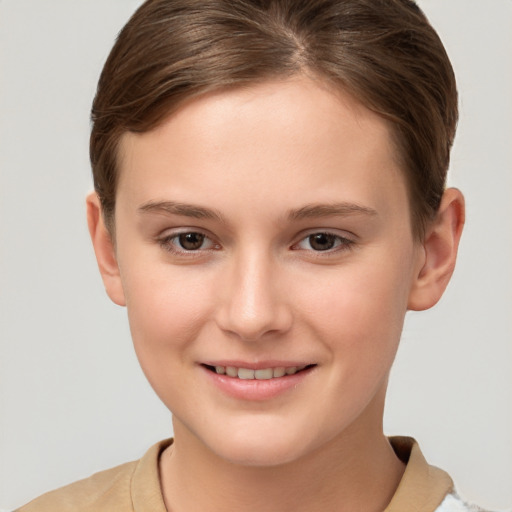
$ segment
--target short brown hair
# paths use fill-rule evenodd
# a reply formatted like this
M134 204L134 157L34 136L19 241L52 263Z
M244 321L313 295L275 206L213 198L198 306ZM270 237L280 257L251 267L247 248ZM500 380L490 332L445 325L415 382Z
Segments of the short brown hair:
M125 132L146 132L156 127L184 100L208 91L308 73L316 75L347 91L368 108L390 121L408 186L414 233L421 239L429 220L435 216L443 194L458 114L456 85L452 67L440 39L419 7L412 0L147 0L135 13L120 33L103 69L93 105L90 152L95 188L99 196L107 226L113 231L117 177L117 155L120 138Z

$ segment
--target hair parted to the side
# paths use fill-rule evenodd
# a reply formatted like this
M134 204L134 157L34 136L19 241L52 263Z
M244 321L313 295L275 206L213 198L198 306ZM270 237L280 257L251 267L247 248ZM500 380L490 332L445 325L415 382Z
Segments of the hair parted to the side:
M185 100L209 91L303 74L317 77L345 90L367 107L390 121L397 147L399 159L408 184L414 233L421 240L429 220L435 216L443 193L458 116L456 83L450 61L438 36L418 6L411 0L149 0L140 7L120 33L103 69L93 105L90 152L95 188L99 196L107 226L113 234L116 191L119 171L117 157L120 138L127 132L146 132L156 127Z

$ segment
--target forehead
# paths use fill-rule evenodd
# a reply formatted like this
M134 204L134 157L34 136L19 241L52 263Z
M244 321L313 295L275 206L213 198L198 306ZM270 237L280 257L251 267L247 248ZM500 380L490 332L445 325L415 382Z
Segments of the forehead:
M248 197L254 207L275 208L279 205L294 208L303 203L350 200L369 201L380 207L394 198L388 192L396 188L395 200L404 190L404 180L398 164L389 124L342 90L330 88L324 82L303 77L264 83L243 88L213 92L188 101L154 130L141 134L127 133L122 139L120 149L119 195L129 193L132 200L141 201L176 196L188 201L203 195L210 202L226 203L225 193L235 205L234 192L240 197L239 207L247 204Z
M390 123L367 108L344 89L315 76L298 75L291 78L267 81L206 92L186 99L174 107L171 114L154 128L144 133L127 132L121 139L121 155L125 147L136 139L144 139L146 134L155 140L163 137L174 128L188 138L190 129L198 136L205 134L211 139L217 134L219 138L225 134L229 122L237 133L244 122L251 125L256 134L257 127L277 123L281 128L309 129L308 138L316 133L318 137L325 137L333 128L356 123L367 131L369 137L380 134L391 141L392 132ZM286 131L280 134L284 141ZM222 132L217 130L222 126Z

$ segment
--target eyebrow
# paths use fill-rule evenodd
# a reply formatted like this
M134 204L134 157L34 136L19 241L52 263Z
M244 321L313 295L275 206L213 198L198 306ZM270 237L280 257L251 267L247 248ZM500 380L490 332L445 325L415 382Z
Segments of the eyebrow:
M158 213L178 215L199 219L211 219L223 222L223 217L218 211L196 205L189 204L172 201L150 201L140 206L138 210L142 213Z
M356 215L377 216L377 211L371 208L352 203L342 202L343 203L321 204L316 204L306 205L298 209L290 210L286 217L291 221L310 219L333 216L352 216ZM150 201L140 206L138 210L142 213L159 213L177 215L200 219L207 219L225 222L222 214L216 210L196 205L172 201Z
M301 208L289 212L287 217L291 220L300 220L333 216L352 216L357 215L376 216L378 215L377 211L371 208L353 203L341 202L342 203L324 204L317 204L307 205Z

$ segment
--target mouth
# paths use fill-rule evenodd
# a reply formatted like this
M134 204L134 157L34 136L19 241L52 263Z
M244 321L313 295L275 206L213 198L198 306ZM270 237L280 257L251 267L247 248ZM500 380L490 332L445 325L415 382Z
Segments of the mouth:
M300 373L316 366L315 364L299 366L283 367L285 366L254 369L231 366L214 366L206 364L201 365L208 370L219 375L223 375L234 379L245 380L268 380L285 378Z

